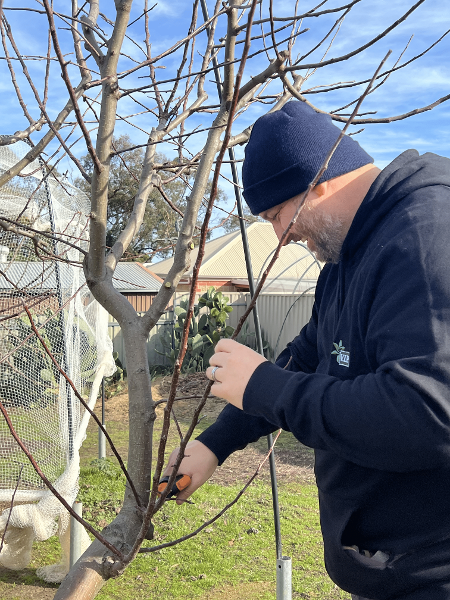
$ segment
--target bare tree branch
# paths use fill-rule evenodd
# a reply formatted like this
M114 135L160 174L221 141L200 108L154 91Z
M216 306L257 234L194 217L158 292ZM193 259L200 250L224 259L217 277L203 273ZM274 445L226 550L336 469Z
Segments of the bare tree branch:
M285 71L293 71L306 69L319 68L347 60L356 55L359 54L374 44L387 35L400 24L408 18L419 6L425 2L425 0L420 0L415 4L400 18L387 28L381 33L364 45L345 55L325 61L317 63L303 64L296 64L291 67L287 67Z

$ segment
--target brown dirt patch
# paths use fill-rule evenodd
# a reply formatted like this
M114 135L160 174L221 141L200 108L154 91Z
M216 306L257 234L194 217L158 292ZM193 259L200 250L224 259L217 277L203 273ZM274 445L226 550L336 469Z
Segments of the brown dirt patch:
M275 452L278 480L283 481L313 480L313 464L314 460L312 451L294 440L291 435L283 433ZM258 443L249 445L245 450L236 452L228 458L222 466L217 469L210 481L214 483L225 485L245 481L253 474L266 453L266 441L261 439ZM208 381L204 373L195 373L181 376L177 392L177 400L174 407L175 417L184 425L190 422L198 402L204 391ZM128 422L128 394L119 394L107 400L105 404L105 413L106 421ZM212 396L208 400L201 416L209 423L213 422L226 405L225 400ZM166 399L169 393L171 381L171 376L164 376L154 380L152 388L153 397L155 401ZM271 479L268 460L260 471L259 479L266 480ZM157 413L162 416L164 404L157 406ZM290 439L287 448L282 441L289 435Z
M233 586L227 585L220 588L215 588L206 593L203 597L204 600L240 600L244 599L249 600L256 600L265 596L268 591L272 591L273 585L269 582L253 582L251 583L240 584L239 586Z

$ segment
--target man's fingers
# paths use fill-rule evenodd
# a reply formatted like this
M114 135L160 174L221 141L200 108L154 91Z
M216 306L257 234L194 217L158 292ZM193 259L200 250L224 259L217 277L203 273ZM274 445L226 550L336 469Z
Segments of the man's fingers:
M191 483L183 490L177 494L176 499L176 503L179 505L183 504L185 500L186 500L204 483L201 478L195 475L191 475Z
M228 338L221 338L217 344L215 348L215 352L231 352L236 349L236 347L240 345L239 343L234 340L232 340Z
M181 492L176 495L176 503L179 505L183 504L185 500L186 500L194 493L195 489L193 489L190 492L192 483L191 485L186 488Z
M185 457L183 458L178 469L178 474L188 475L191 479L190 484L176 495L176 500L177 504L181 504L186 500L211 476L218 464L218 460L212 451L199 441L195 440L188 443L186 447ZM179 449L175 449L171 455L164 471L165 477L174 471L172 466L175 462L178 455Z
M222 368L222 367L215 365L217 366L210 366L206 371L206 376L212 381L216 384L221 382L220 372Z

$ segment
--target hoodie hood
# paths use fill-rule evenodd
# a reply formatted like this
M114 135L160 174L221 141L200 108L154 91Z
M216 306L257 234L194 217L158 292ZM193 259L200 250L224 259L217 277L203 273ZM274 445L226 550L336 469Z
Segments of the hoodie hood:
M450 187L450 159L431 153L426 153L422 156L415 150L407 150L400 155L382 171L372 185L357 212L344 242L341 255L353 255L378 225L395 206L400 201L406 196L418 190L431 186L444 185Z

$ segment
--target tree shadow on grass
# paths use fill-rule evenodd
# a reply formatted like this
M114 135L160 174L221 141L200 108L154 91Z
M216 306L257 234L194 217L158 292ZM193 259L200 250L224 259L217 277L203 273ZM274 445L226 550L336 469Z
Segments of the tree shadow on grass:
M48 583L37 577L35 569L29 568L18 570L10 570L0 565L0 582L18 585L31 585L35 587L56 589L60 584Z

